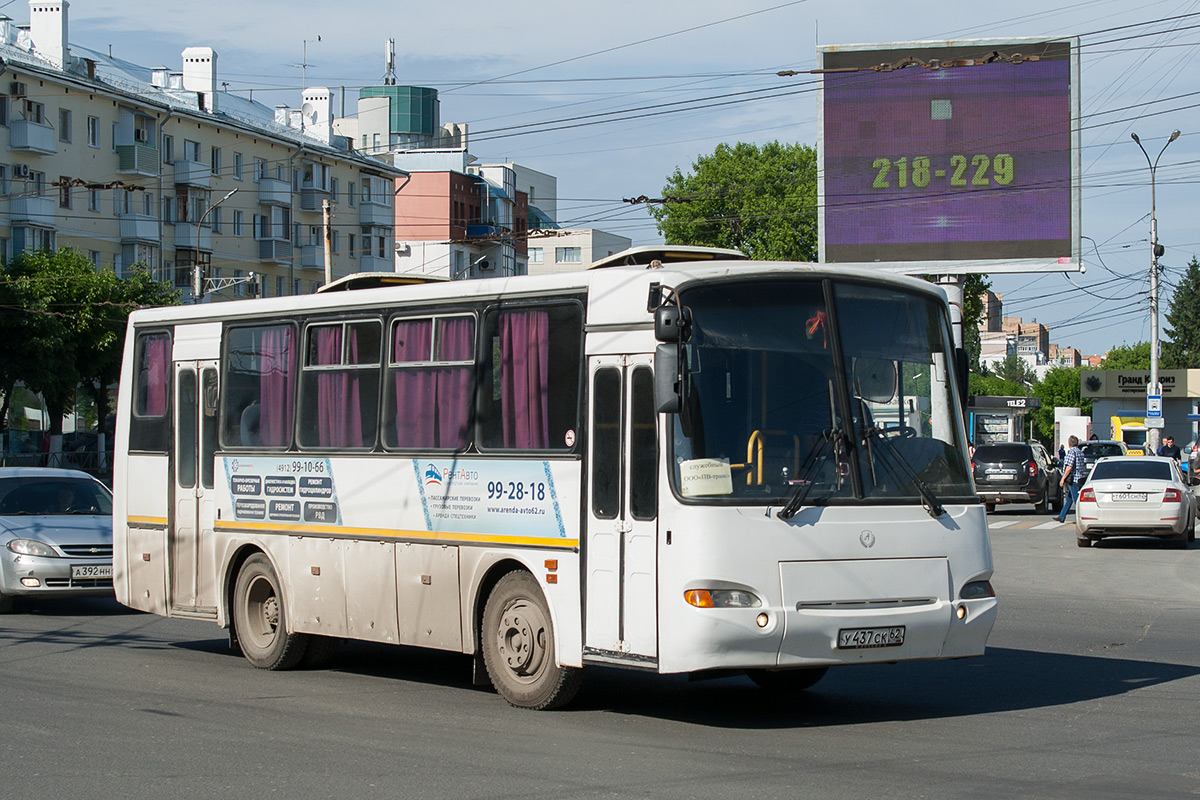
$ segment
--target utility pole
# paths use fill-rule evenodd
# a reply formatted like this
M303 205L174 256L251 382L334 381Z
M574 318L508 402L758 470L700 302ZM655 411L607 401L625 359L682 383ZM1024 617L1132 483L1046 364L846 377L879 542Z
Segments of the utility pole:
M1131 137L1143 152L1150 170L1151 180L1151 215L1150 234L1151 256L1150 287L1150 316L1151 328L1150 351L1150 380L1147 389L1147 397L1156 396L1160 398L1162 393L1159 378L1159 267L1158 260L1165 250L1158 242L1155 191L1155 176L1158 162L1166 148L1182 134L1179 130L1174 130L1171 134L1156 158L1152 161L1136 133L1131 133ZM1149 428L1147 432L1147 456L1156 454L1160 441L1160 428Z
M324 282L326 286L331 283L333 279L332 275L331 244L332 237L331 214L331 206L329 198L323 199L323 238L324 260Z

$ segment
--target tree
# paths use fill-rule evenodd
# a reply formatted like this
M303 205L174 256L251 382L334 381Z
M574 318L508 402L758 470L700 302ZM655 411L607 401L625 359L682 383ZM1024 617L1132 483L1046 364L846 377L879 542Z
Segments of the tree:
M990 279L984 274L970 274L963 277L962 285L963 295L963 317L964 347L967 351L970 369L976 371L980 369L981 340L979 326L984 310L984 294L991 289Z
M771 142L760 147L750 143L719 144L711 155L700 156L687 176L677 168L663 188L663 204L649 207L667 244L711 246L740 249L753 259L815 261L817 256L816 152L808 145Z
M1009 382L1020 385L1032 385L1036 380L1036 375L1025 359L1016 354L1010 354L995 366L994 372L997 377ZM1026 390L1018 393L1027 394Z
M1150 370L1150 342L1140 342L1133 345L1119 345L1109 350L1101 364L1101 369L1110 370Z
M67 357L74 361L60 313L52 308L51 294L36 265L23 256L0 269L0 340L6 344L0 350L0 388L4 393L3 403L0 407L0 423L7 429L8 413L16 384L21 381L31 388L49 385L53 380L59 364Z
M1081 394L1081 376L1082 368L1057 366L1047 371L1043 379L1034 385L1033 395L1041 400L1041 407L1030 412L1034 425L1035 436L1048 447L1052 446L1054 438L1054 407L1078 407L1082 415L1091 416L1092 400L1083 398Z
M97 272L97 309L86 319L86 330L82 332L82 346L77 351L76 369L81 383L91 395L96 408L98 432L104 434L109 410L109 387L119 380L128 317L130 312L138 307L176 305L180 302L181 293L168 282L156 281L145 268L135 268L127 278L120 279L112 272L104 270Z
M7 347L0 351L0 387L5 390L5 405L0 411L0 422L6 418L10 390L17 380L41 394L49 412L51 433L61 433L63 415L73 404L78 386L85 385L95 401L101 430L108 410L108 387L118 379L128 314L139 305L178 304L180 294L167 283L154 281L146 272L138 271L123 281L110 270L97 270L80 252L66 248L56 252L42 251L24 254L0 269L0 336L7 342L20 342L20 347Z
M1027 396L1029 391L1025 385L1008 381L994 375L985 375L973 372L969 374L968 387L968 394L975 396Z
M1185 273L1173 292L1166 315L1166 321L1171 327L1164 329L1164 335L1170 339L1162 345L1162 366L1166 369L1200 368L1200 264L1194 254Z

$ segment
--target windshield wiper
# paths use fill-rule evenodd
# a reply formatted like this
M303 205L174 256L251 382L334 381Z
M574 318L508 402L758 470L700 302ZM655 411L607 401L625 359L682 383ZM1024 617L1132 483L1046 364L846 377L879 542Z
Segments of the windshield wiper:
M867 445L873 471L874 465L874 453L870 443L875 438L885 446L881 450L894 458L894 463L900 467L918 491L922 499L922 505L929 514L935 519L944 513L944 508L940 500L921 478L909 462L888 437L883 429L873 425L864 430L864 440ZM896 470L889 461L880 459L888 471L895 475Z
M786 521L798 513L814 484L815 478L828 459L830 454L837 450L843 435L841 428L830 428L821 432L821 439L810 451L796 482L798 486L789 500L777 514L778 518Z

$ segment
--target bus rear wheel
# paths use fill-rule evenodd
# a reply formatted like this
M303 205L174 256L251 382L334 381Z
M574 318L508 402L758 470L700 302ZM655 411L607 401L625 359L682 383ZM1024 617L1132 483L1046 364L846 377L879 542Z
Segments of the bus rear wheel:
M514 707L538 710L560 707L572 699L581 685L583 670L556 664L554 633L546 601L535 578L525 571L513 571L503 576L492 590L484 609L481 633L481 646L489 679L499 694Z
M252 665L260 669L279 670L289 669L298 665L305 653L309 638L302 634L288 634L286 630L286 610L278 579L267 557L259 553L249 557L239 571L234 592L233 620L238 641L243 654Z
M828 671L828 667L811 667L794 669L751 669L746 671L747 676L761 688L773 692L797 692L807 690L821 680Z

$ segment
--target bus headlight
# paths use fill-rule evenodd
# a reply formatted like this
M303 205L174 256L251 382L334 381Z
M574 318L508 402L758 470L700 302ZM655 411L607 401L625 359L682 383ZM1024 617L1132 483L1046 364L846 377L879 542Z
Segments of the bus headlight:
M7 546L9 550L15 553L23 555L39 557L57 557L57 553L48 545L40 541L28 539L15 539L8 542Z
M974 581L965 584L960 591L960 599L969 600L995 597L995 592L989 581Z
M684 599L690 605L700 608L756 608L762 605L761 600L750 592L739 590L713 589L690 589L684 592Z

